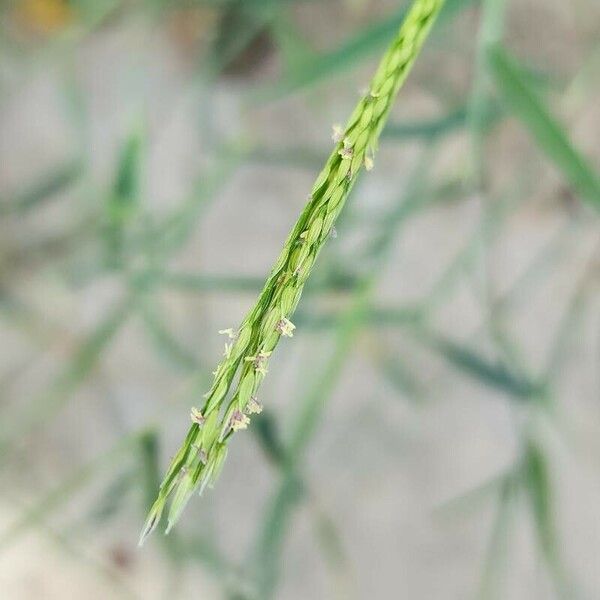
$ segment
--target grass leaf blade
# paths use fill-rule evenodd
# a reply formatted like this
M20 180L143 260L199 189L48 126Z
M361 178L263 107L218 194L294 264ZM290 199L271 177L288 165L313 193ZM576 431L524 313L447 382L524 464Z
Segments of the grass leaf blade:
M496 45L489 50L488 57L493 75L498 88L511 110L529 131L540 149L555 165L562 173L566 179L583 197L600 210L600 181L593 168L570 142L563 128L543 104L523 78L517 65L500 46Z

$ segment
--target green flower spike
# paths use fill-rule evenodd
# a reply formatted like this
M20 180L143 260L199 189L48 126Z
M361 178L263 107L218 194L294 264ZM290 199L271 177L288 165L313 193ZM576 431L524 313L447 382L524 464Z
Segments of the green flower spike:
M230 339L222 361L214 373L214 380L201 409L192 410L192 424L182 446L173 459L158 492L158 497L150 511L140 538L140 544L156 528L169 501L167 532L174 526L194 491L213 485L223 467L229 443L235 432L246 428L250 421L246 413L257 414L262 409L255 399L257 391L267 373L267 361L281 337L293 337L294 326L289 320L299 302L305 283L311 272L319 253L334 231L334 225L362 169L371 170L379 137L397 94L408 74L443 4L443 0L415 0L398 33L383 57L367 91L362 96L345 126L333 126L334 149L314 184L307 204L290 234L255 305L245 317L237 333L232 328L220 331Z

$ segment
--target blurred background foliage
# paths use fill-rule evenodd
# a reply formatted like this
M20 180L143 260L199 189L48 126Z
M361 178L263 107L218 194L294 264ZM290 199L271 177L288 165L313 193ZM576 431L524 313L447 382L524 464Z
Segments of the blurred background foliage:
M305 293L297 317L298 333L273 362L264 393L265 412L235 445L217 490L194 502L177 531L137 551L137 534L170 455L187 426L188 409L205 390L220 351L216 330L237 325L259 289L330 145L330 125L346 118L379 55L403 18L408 3L388 0L5 0L0 3L0 325L3 339L0 367L0 595L5 598L365 598L597 598L600 587L600 459L599 140L600 134L600 5L594 0L449 0L387 126L375 171L362 179Z

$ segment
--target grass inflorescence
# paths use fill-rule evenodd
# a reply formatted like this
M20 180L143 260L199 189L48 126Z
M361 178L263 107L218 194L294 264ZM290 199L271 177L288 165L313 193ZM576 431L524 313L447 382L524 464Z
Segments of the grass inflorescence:
M174 457L162 483L156 500L150 511L140 539L141 544L158 524L169 500L167 532L174 526L191 496L197 490L201 492L216 481L226 457L229 441L235 432L247 428L251 415L263 410L256 394L266 374L270 357L281 337L292 337L295 327L290 320L319 253L331 235L336 220L363 167L371 170L378 140L396 95L408 74L435 19L443 4L443 0L415 0L396 37L382 59L369 87L359 102L346 125L334 127L333 137L335 146L313 187L308 202L288 238L254 307L250 310L237 330L230 329L221 331L228 338L223 359L215 371L212 385L201 408L191 409L192 424L183 444Z

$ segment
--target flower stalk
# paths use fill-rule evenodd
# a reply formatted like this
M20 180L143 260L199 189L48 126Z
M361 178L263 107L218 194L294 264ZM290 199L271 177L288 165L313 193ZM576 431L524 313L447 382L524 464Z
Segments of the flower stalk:
M194 491L202 491L216 481L225 459L230 438L237 431L246 429L250 423L249 415L258 413L263 409L257 398L258 389L267 373L268 361L281 337L292 337L295 327L290 319L300 299L304 285L310 274L320 251L334 231L334 224L362 169L371 170L378 140L396 95L407 76L438 13L444 0L415 0L395 39L383 57L367 91L358 103L345 127L333 126L335 147L313 186L308 202L288 238L255 305L246 316L237 331L227 329L220 332L228 336L223 359L214 373L214 380L201 409L193 408L191 415L192 424L182 446L174 457L161 485L155 502L150 511L140 539L140 545L158 524L169 500L167 532L174 526Z

